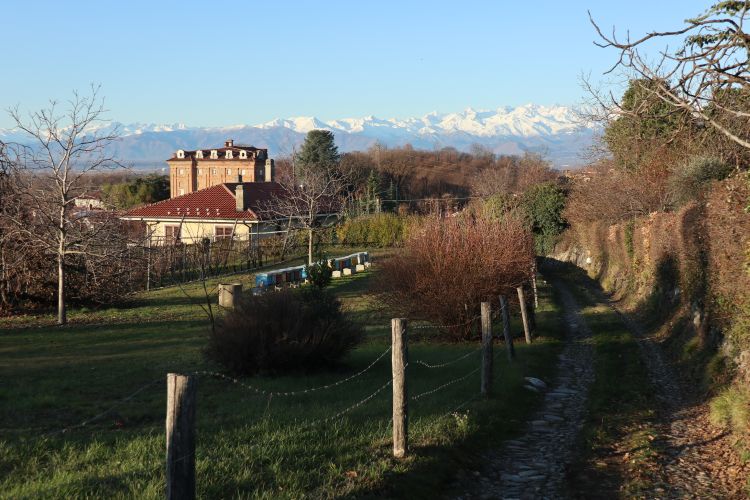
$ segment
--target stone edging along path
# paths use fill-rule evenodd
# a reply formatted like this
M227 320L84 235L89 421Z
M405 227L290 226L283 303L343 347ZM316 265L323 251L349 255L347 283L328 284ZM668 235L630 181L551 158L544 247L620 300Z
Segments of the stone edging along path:
M554 285L561 297L567 329L565 347L559 357L558 374L554 385L545 394L543 406L531 419L523 435L517 439L508 441L498 450L487 453L483 462L488 464L485 470L477 473L466 487L466 492L455 498L464 500L475 499L517 498L522 499L559 498L564 497L566 467L573 461L577 436L584 424L589 387L594 379L593 348L590 342L591 333L580 314L578 305L565 284L555 280Z

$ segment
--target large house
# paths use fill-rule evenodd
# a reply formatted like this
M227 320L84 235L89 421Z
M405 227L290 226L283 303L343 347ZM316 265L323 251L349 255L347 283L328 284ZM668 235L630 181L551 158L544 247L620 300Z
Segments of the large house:
M123 220L144 222L152 244L197 243L207 238L213 241L232 238L249 239L276 229L276 223L263 216L274 197L283 196L283 189L274 180L274 162L267 157L267 150L248 146L235 146L232 140L227 140L224 148L189 151L179 150L167 161L170 166L171 199L132 209L122 216Z
M268 157L268 149L261 149L250 146L234 145L234 140L226 140L224 148L200 149L192 151L178 150L167 162L170 168L170 177L171 197L180 196L223 183L266 182L274 182L274 161Z
M152 244L197 243L206 238L213 241L233 238L248 239L266 232L275 228L275 223L266 219L263 214L264 210L273 197L282 195L282 189L276 182L221 183L192 193L136 208L129 211L121 218L125 220L145 222Z

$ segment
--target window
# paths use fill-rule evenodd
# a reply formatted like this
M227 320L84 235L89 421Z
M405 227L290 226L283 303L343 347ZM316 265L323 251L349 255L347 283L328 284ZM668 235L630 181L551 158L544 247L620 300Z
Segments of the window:
M202 169L198 169L198 175L202 175L203 174L203 170Z
M165 225L165 244L174 244L180 242L180 225Z
M215 228L215 240L231 239L233 235L233 226L221 226L217 225Z
M240 171L240 175L244 176L245 174L245 169L243 169Z
M227 169L226 171L227 175L231 175L232 174L232 170L231 169Z
M233 157L233 152L231 150L227 150L225 155L226 159L232 159Z
M217 169L213 168L215 169L212 169L212 174L215 175L217 174Z
M185 155L184 151L182 150L178 150L176 154L178 159L184 159Z
M203 158L203 152L202 150L198 150L197 152L196 150L196 158L201 159Z
M183 196L185 193L185 192L184 188L180 188L179 191L179 196Z
M247 157L247 152L243 150L241 150L239 154L240 159L246 159Z
M184 169L180 168L178 172L179 175L184 175Z
M210 154L210 158L213 159L217 159L218 157L218 155L217 150L211 150Z

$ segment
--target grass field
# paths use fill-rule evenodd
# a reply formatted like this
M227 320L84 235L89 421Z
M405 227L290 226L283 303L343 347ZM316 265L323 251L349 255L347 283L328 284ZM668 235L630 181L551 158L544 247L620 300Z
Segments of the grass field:
M458 468L476 467L477 452L517 433L541 397L522 388L523 375L552 379L562 328L550 289L543 285L537 323L540 339L530 346L517 343L517 362L508 367L501 341L496 343L495 392L489 400L478 400L479 372L431 394L409 402L410 454L405 460L391 459L390 422L390 362L388 354L362 375L332 389L290 397L270 397L226 380L199 375L197 422L197 488L200 497L284 498L379 497L422 497L439 495ZM65 328L49 326L34 327L34 318L26 318L19 329L7 322L0 326L0 462L0 498L138 497L155 499L164 495L164 427L167 372L220 371L202 355L209 323L199 305L200 284L141 294L123 307L93 311L72 311L72 325ZM336 373L245 378L241 382L268 391L292 391L334 382L366 368L389 346L389 316L368 292L372 274L368 272L335 281L332 286L353 318L365 327L368 338ZM462 377L480 366L478 352L441 370L428 368L413 362L441 363L478 349L478 343L448 344L423 340L409 345L408 385L413 396ZM143 390L98 419L83 426L76 425L98 415L143 386ZM379 388L383 389L370 399L337 418L330 418L371 396ZM231 281L251 282L251 276L234 276ZM209 281L209 291L222 280Z

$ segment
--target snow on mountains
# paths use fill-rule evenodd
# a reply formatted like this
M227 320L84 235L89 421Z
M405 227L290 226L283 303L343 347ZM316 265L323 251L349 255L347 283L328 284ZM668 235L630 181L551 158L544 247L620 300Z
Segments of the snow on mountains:
M113 122L101 126L108 129L118 127L121 138L113 147L118 158L142 167L151 168L164 167L164 162L175 150L217 147L230 138L239 143L268 148L271 156L277 157L287 155L302 143L307 132L314 129L327 129L334 132L339 148L342 152L367 149L377 142L391 147L409 144L420 149L434 149L450 146L467 152L473 144L480 144L499 154L522 154L525 150L545 154L557 167L572 167L581 163L580 154L591 143L595 130L580 124L572 109L564 106L542 106L529 104L516 107L504 107L494 110L475 110L470 108L458 113L431 113L419 118L393 119L382 119L372 116L324 121L314 117L296 117L274 120L257 125L239 125L224 127L193 127L180 124L124 124ZM25 142L23 134L14 129L0 129L0 140L7 142Z

